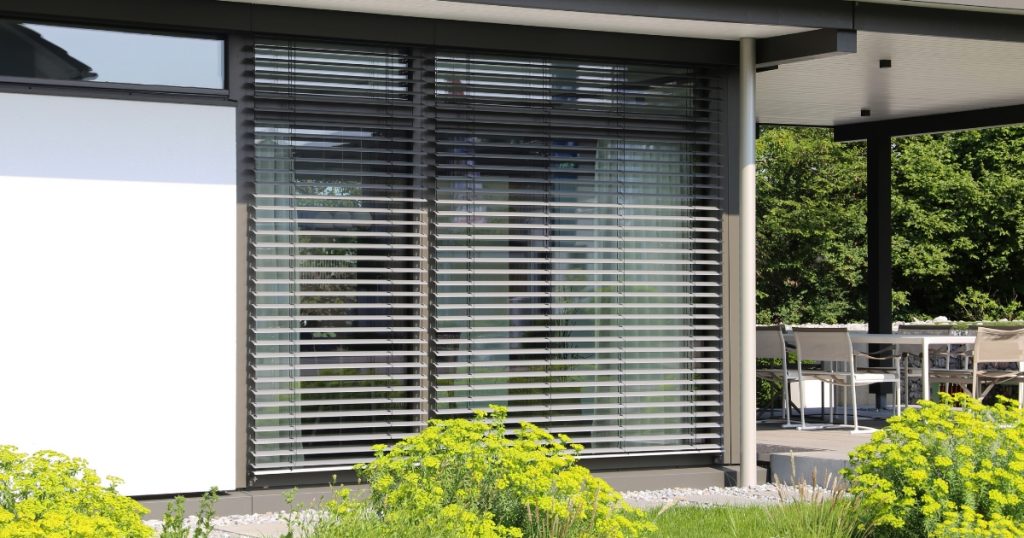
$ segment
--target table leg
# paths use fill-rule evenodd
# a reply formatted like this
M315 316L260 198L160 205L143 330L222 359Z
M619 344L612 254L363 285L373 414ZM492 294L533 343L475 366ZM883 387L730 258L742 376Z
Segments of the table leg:
M923 339L922 346L922 351L921 355L922 359L922 387L923 399L930 401L931 399L930 390L929 367L930 369L929 346L927 339Z

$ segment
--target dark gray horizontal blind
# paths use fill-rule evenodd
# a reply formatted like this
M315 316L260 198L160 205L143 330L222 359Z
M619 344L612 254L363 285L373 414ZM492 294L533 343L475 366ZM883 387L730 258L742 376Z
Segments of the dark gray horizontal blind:
M493 403L509 406L513 420L529 420L585 443L591 456L721 452L722 381L721 366L720 79L708 69L262 39L257 41L254 65L256 179L250 226L252 472L256 475L346 469L370 457L372 444L393 442L421 430L428 416L460 417Z
M250 234L251 270L252 425L253 471L256 475L302 471L344 469L370 457L372 444L391 443L421 429L427 417L427 277L427 216L424 180L414 158L418 152L410 58L402 49L260 40L255 49L255 122L256 180Z
M584 443L590 456L636 454L715 452L721 451L722 384L721 379L720 167L717 117L720 106L720 80L704 69L455 52L436 56L436 211L432 221L433 332L436 414L454 417L493 403L509 406L512 419L531 421Z

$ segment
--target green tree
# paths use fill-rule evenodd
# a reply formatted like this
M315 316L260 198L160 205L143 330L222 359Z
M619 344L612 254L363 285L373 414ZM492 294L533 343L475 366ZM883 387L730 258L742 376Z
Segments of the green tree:
M893 143L893 246L894 318L903 320L940 315L964 319L1024 318L1020 297L1024 296L1024 204L1024 127L1015 127L895 139ZM864 319L866 252L866 175L864 145L833 143L830 129L780 127L763 130L758 141L758 314L760 322L850 322Z
M974 244L965 232L971 221L964 206L976 206L980 195L977 183L959 164L957 156L944 139L930 136L896 139L893 150L892 207L893 229L892 248L894 300L894 319L908 319L942 315L953 316L951 308L957 288L957 277L961 266L974 248Z
M960 310L954 313L972 317L994 319L1003 318L1020 319L1024 314L1020 299L1024 294L1024 275L1020 272L1024 264L1024 126L947 134L943 139L958 157L962 167L971 174L978 186L978 203L965 203L961 205L967 223L965 235L973 245L955 276L960 291L953 301Z
M757 208L758 318L759 322L841 322L864 317L864 276L866 265L866 190L864 149L862 145L848 145L833 143L831 130L781 127L764 130L758 140L758 197Z
M1018 298L1024 291L1024 281L1017 272L1024 259L1024 128L1001 128L899 139L895 144L893 188L894 248L894 286L910 299L895 312L901 317L944 315L964 319L1019 318L1022 312Z

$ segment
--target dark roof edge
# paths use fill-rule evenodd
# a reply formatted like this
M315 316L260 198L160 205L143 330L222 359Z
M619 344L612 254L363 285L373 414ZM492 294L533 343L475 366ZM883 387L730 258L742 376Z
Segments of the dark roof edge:
M1024 105L1012 105L1008 106L938 114L838 125L834 129L834 140L838 142L848 142L864 140L874 135L897 137L1004 126L1024 123Z
M1014 42L1024 42L1024 15L1016 15L1001 13L916 7L885 4L862 4L857 4L856 15L856 25L858 30L877 32Z
M794 26L816 28L853 29L853 4L843 0L626 0L452 0L464 3L521 7L607 14L752 24Z
M1024 41L1024 16L986 11L954 10L923 6L863 3L847 0L547 0L452 0L465 3L553 9L570 11L751 24L871 31L892 33L1007 41Z
M731 66L738 64L738 45L736 41L648 35L458 21L321 10L208 0L89 0L0 0L0 17L24 18L70 24L101 25L183 32L206 32L220 34L243 32L360 41L386 42L398 44L533 52L582 57L595 57L641 61Z

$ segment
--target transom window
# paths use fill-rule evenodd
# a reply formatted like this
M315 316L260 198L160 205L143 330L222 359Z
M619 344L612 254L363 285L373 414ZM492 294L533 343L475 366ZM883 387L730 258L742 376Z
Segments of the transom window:
M224 41L219 39L166 35L37 23L0 19L0 76L65 81L120 83L221 89L225 87Z

